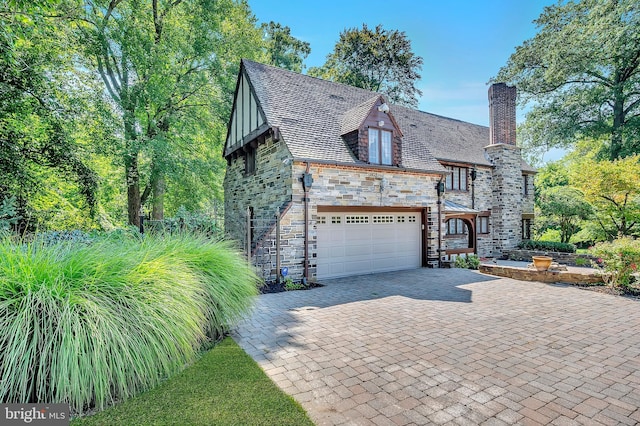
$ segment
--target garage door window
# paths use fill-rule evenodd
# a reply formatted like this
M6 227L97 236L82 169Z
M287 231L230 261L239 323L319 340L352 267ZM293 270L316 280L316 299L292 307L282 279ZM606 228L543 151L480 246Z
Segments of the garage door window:
M352 216L346 216L344 221L348 224L365 224L369 223L369 216L363 215L356 215Z
M393 216L385 215L374 215L373 218L373 223L392 223L394 222L393 218L394 220Z

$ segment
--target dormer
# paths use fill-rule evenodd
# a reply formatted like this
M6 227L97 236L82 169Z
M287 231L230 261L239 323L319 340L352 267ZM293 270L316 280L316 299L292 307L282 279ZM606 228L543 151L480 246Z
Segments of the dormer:
M400 166L402 157L402 133L390 110L389 106L381 95L377 95L349 110L344 114L341 125L341 136L352 152L358 160L366 163L391 166Z

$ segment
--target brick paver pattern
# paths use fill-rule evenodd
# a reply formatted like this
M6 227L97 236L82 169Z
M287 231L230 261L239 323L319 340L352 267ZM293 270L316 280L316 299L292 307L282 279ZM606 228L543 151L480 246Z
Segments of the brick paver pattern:
M239 325L232 335L282 389L298 400L317 425L424 425L428 424L493 425L515 424L594 425L632 425L640 423L640 301L564 286L491 277L467 270L423 269L325 281L323 288L258 296L253 314Z

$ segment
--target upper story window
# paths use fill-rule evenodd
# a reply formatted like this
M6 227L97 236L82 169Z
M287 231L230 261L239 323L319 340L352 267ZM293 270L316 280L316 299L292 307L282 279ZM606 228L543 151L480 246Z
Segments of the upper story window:
M368 158L369 162L375 164L392 165L393 158L392 153L392 132L390 131L374 128L369 128L368 133Z
M256 170L256 154L257 148L249 145L245 149L245 174L246 176L254 174Z
M446 166L449 171L446 177L446 190L463 191L468 191L468 168L464 167Z
M522 191L522 195L526 197L527 196L528 196L529 191L528 184L529 178L528 180L528 175L524 174L523 176L522 174L523 180L522 185L523 183Z

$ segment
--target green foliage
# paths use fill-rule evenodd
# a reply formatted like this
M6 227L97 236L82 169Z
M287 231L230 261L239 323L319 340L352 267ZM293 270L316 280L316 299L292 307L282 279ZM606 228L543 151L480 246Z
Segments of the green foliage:
M284 281L284 287L286 291L300 290L305 288L304 284L294 282L291 277L286 277Z
M550 241L524 240L518 244L518 248L528 250L557 252L572 253L576 253L576 247L572 244Z
M271 21L268 23L263 23L260 27L263 33L263 38L266 44L266 50L268 61L271 65L301 73L304 68L303 61L311 53L310 44L297 39L290 34L290 27Z
M223 159L219 156L229 107L240 58L260 56L263 45L260 32L246 2L189 0L172 2L110 2L96 8L89 2L78 12L82 15L76 23L76 36L84 48L85 66L97 71L101 77L105 91L118 107L124 143L119 144L117 154L126 171L122 182L127 182L127 217L130 224L138 225L140 206L150 199L155 219L163 219L165 193L181 186L183 181L193 185L182 193L197 194L202 199L214 195L216 179L210 174L219 175L224 169ZM187 196L181 204L188 202Z
M582 267L589 266L591 262L587 259L582 257L577 257L575 260L576 267L577 266Z
M608 159L612 159L640 153L640 103L637 98L640 85L640 4L637 0L603 1L597 0L560 2L546 8L536 21L538 33L518 47L494 79L516 85L519 91L521 105L532 105L519 132L520 142L525 149L531 151L544 151L551 147L567 147L572 145L578 137L605 138L606 142L600 146Z
M569 170L562 162L557 161L555 162L550 162L538 168L535 178L535 184L536 192L554 187L563 186L569 186Z
M241 256L232 251L227 243L214 243L203 238L184 235L147 236L143 239L126 232L84 244L66 242L49 245L36 243L17 245L6 239L0 242L0 374L0 400L7 402L67 402L76 413L122 400L156 385L165 377L175 373L194 360L203 343L221 333L250 307L253 294L257 294L256 277Z
M85 163L82 146L74 139L74 134L85 130L98 120L84 114L85 91L92 97L91 78L80 78L72 72L73 50L67 42L65 19L51 19L54 15L60 18L70 18L73 14L72 2L62 1L58 2L19 2L0 10L0 193L7 193L17 197L17 209L21 217L19 227L23 231L34 214L33 199L50 184L46 174L54 172L60 179L74 182L74 191L83 197L85 215L93 216L96 207L97 176Z
M12 226L16 225L20 218L17 213L16 208L16 200L15 195L11 197L5 197L0 204L0 234L5 233L10 231Z
M477 255L469 255L465 256L460 256L456 257L454 264L455 268L463 268L477 270L480 264L480 261Z
M583 192L587 201L592 205L596 213L596 219L609 240L618 237L638 234L640 230L640 155L636 155L613 161L597 161L591 157L584 157L573 164L571 176L572 184Z
M640 265L640 240L629 238L631 237L623 237L610 242L601 242L597 244L589 250L592 255L598 258L595 266L599 268L605 272L604 276L607 283L615 287L626 287L630 285L633 279L633 274L637 272Z
M417 106L417 98L423 93L415 86L420 77L419 71L423 63L423 59L412 52L411 43L404 32L396 30L386 30L379 24L373 31L364 23L362 29L354 28L344 30L332 53L328 55L325 64L321 67L314 67L309 69L309 75L358 87L386 94L390 102L397 103L413 107Z
M230 338L227 338L184 371L148 392L124 402L95 415L75 419L71 422L71 426L84 425L245 425L312 426L313 424L300 405L282 391L246 353Z
M592 215L593 210L590 204L585 201L584 196L579 190L566 186L556 186L540 191L537 202L543 215L551 219L549 226L557 227L560 232L560 241L568 244L572 236L579 231L581 221L588 219Z

